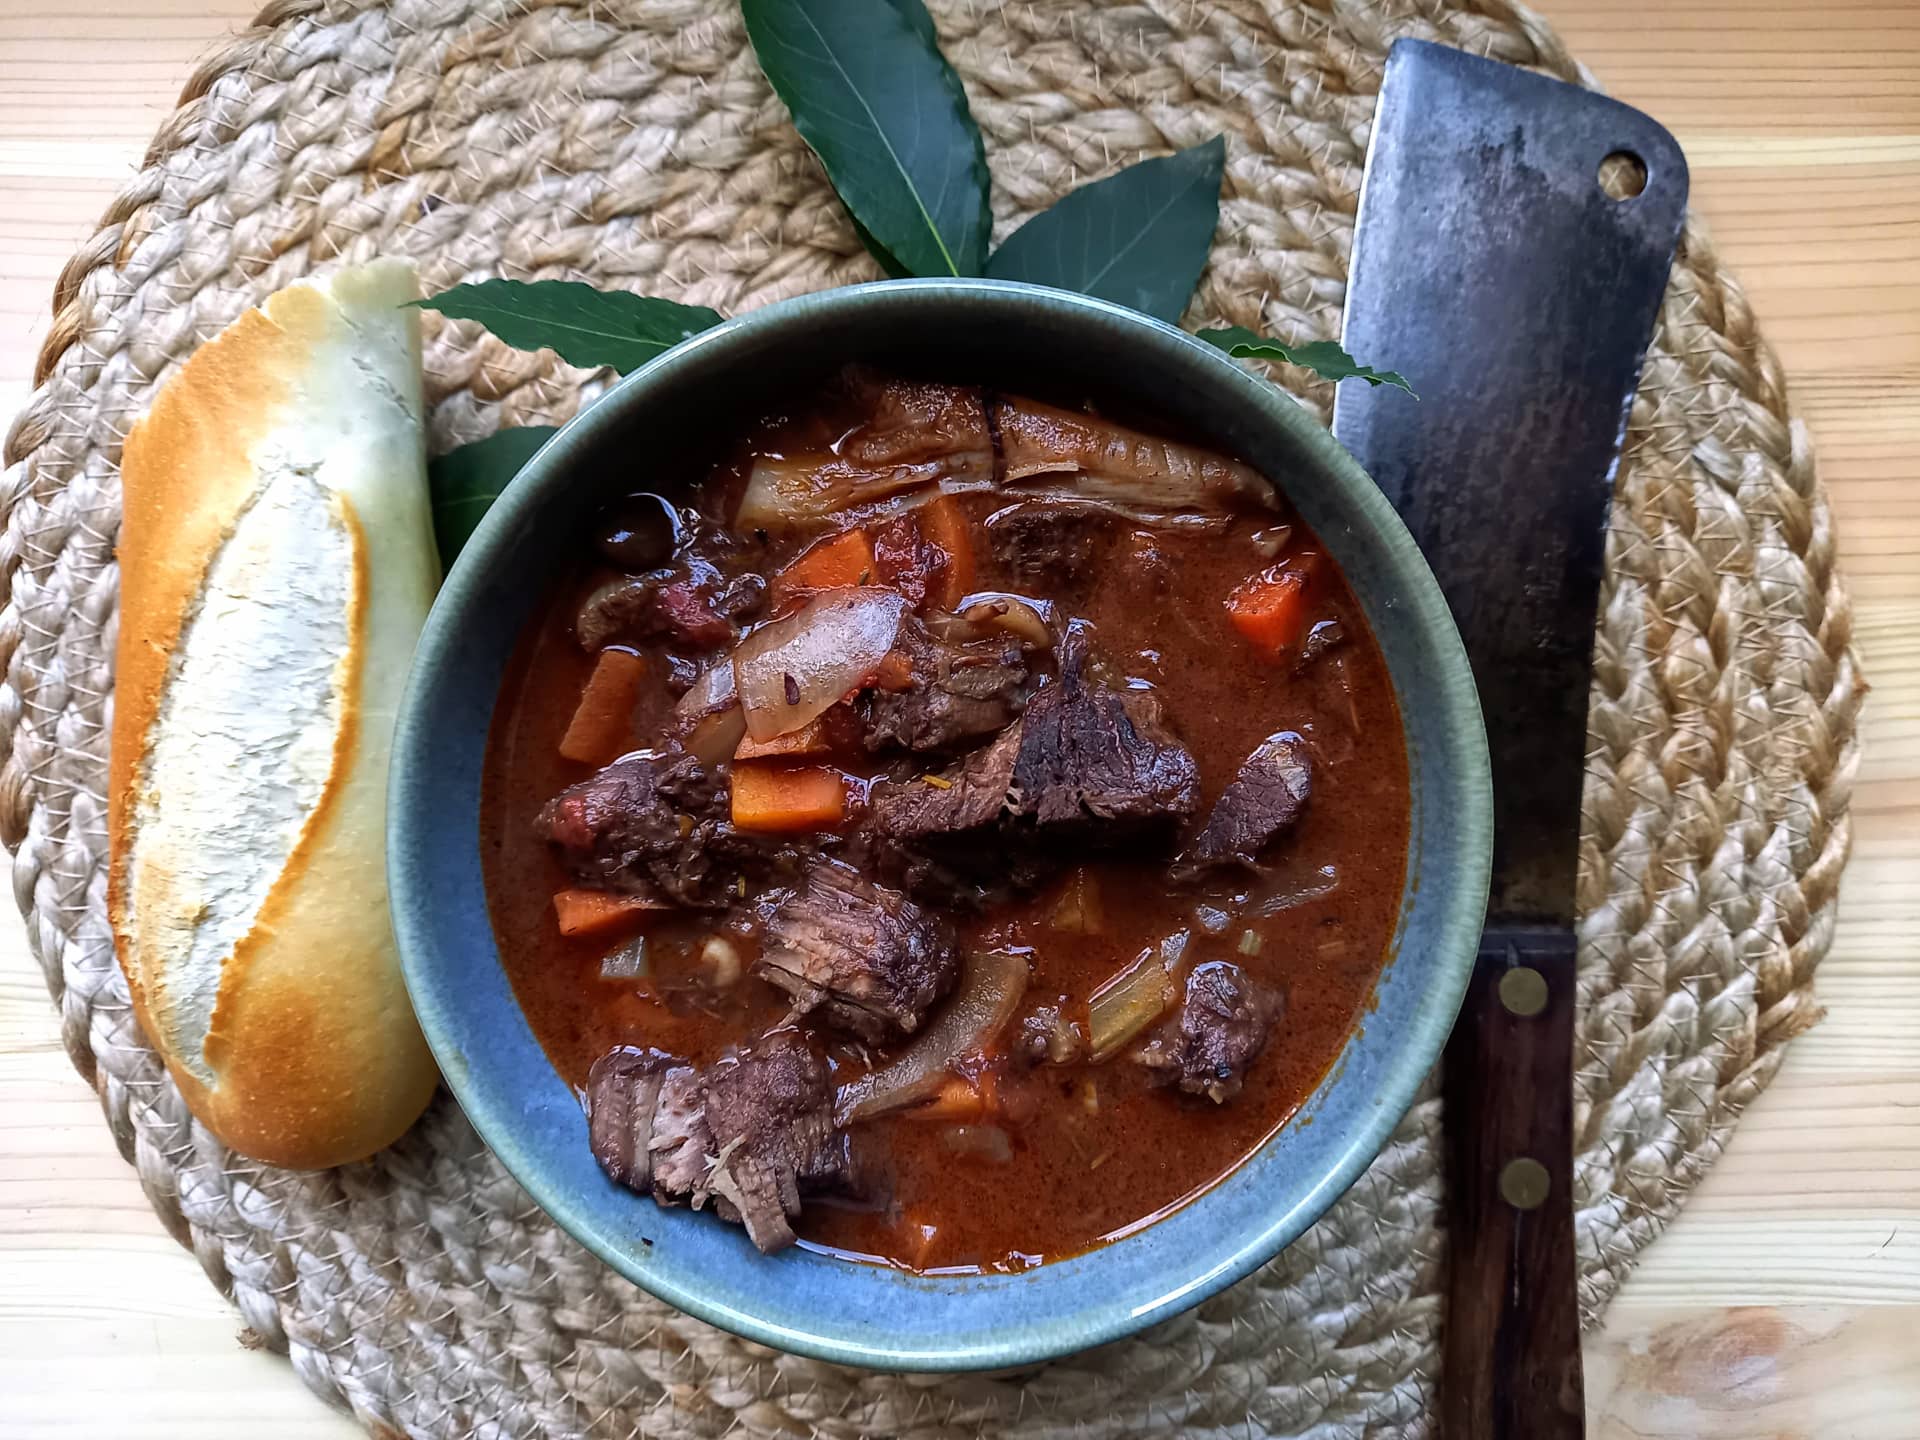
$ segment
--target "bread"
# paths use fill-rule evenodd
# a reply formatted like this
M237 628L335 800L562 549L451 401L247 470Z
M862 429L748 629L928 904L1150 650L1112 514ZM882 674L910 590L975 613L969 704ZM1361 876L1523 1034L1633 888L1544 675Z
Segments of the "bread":
M236 1151L278 1165L315 1169L363 1158L401 1135L431 1098L437 1075L402 985L389 918L385 872L385 799L391 732L404 678L439 577L425 476L418 311L401 307L419 291L405 263L385 260L282 290L197 351L125 440L118 651L111 755L109 915L137 1015L196 1115Z

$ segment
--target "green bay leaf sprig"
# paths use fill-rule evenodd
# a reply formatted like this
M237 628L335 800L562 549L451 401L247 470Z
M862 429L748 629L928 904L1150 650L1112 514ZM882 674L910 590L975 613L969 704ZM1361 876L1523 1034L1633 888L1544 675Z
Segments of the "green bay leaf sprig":
M552 349L564 362L585 368L611 367L624 375L696 334L721 323L723 317L712 309L616 290L603 291L584 283L548 280L528 282L492 279L477 283L458 285L413 303L454 318L477 321L504 342L520 350Z
M768 80L848 210L856 235L888 276L988 276L1084 292L1173 323L1185 312L1208 258L1217 224L1226 153L1221 136L1163 157L1145 159L1073 191L1017 229L990 253L989 175L983 138L922 0L740 0L750 42ZM473 320L516 349L551 349L570 365L629 372L724 319L713 309L572 282L493 280L456 286L416 303L454 318ZM438 458L429 469L442 563L448 566L494 498L553 432L544 426L506 431ZM1362 365L1331 340L1284 346L1239 325L1200 331L1200 337L1233 355L1294 363L1330 380L1357 379L1413 391L1403 375Z
M430 462L428 469L429 491L436 544L444 571L450 566L496 498L543 445L556 433L557 426L506 427L483 439L459 446Z
M1236 357L1259 359L1293 364L1309 370L1329 381L1360 379L1375 387L1386 385L1397 387L1418 398L1407 379L1397 371L1383 371L1358 363L1338 342L1323 340L1285 346L1240 325L1198 330L1197 337Z
M1013 232L987 262L988 276L1072 290L1125 305L1170 323L1177 322L1195 290L1218 224L1218 203L1225 163L1225 139L1217 137L1171 156L1145 160L1075 190Z
M984 141L972 118L961 82L939 49L933 24L920 0L740 0L748 36L764 73L870 244L914 275L979 275L986 260L991 226Z

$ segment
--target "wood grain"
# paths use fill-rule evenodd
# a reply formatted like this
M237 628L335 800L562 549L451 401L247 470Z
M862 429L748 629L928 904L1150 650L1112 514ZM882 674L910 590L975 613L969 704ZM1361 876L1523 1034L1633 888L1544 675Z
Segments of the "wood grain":
M1865 670L1872 682L1839 934L1818 981L1828 1020L1800 1040L1681 1219L1650 1251L1587 1349L1589 1411L1596 1440L1911 1440L1920 1425L1920 1041L1920 369L1920 6L1909 0L1543 0L1541 8L1614 94L1666 121L1689 152L1695 201L1781 357L1832 494ZM0 920L0 1435L14 1437L349 1437L359 1427L317 1403L281 1358L243 1348L241 1320L156 1221L59 1043L56 1019L17 925ZM195 60L251 18L257 0L11 0L0 7L0 413L23 403L54 276L136 164Z

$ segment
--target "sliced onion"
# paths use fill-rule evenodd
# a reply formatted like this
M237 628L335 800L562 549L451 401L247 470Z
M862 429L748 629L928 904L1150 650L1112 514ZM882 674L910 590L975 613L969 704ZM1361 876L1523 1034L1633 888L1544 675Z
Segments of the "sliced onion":
M1055 642L1049 622L1051 607L1044 602L1037 604L1017 595L1001 593L988 593L967 597L961 604L960 615L963 620L987 631L996 630L1010 634L1032 648L1049 650Z
M746 716L737 702L723 710L704 716L688 733L684 742L685 748L710 769L733 757L747 730Z
M878 587L850 587L820 592L791 615L757 628L735 650L733 666L737 691L745 711L747 733L762 743L800 728L859 687L894 645L908 603L899 593Z
M1083 867L1070 876L1049 919L1050 927L1061 932L1086 935L1100 935L1104 929L1104 910L1097 873Z
M600 978L604 980L632 980L646 976L650 969L645 935L636 935L611 951L601 961Z
M926 1100L939 1088L955 1061L987 1045L1012 1018L1028 983L1028 966L1023 957L1005 952L969 952L959 988L932 1024L891 1063L842 1087L836 1099L836 1119L841 1124L873 1118Z
M1329 864L1313 870L1302 877L1282 876L1279 884L1253 907L1253 915L1265 917L1332 894L1339 888L1340 879L1336 866Z
M1173 974L1185 952L1189 935L1184 929L1144 952L1092 996L1089 1007L1090 1061L1097 1063L1106 1059L1164 1014L1174 1000Z
M963 1125L952 1125L943 1131L941 1138L946 1149L952 1154L982 1159L1001 1164L1010 1163L1013 1157L1010 1138L1001 1127L994 1125Z
M746 731L745 719L735 695L734 668L729 657L723 657L702 672L674 707L674 722L682 736L685 748L709 768L730 759Z
M703 671L675 705L674 714L681 723L688 723L723 709L736 700L734 667L729 659L723 657Z

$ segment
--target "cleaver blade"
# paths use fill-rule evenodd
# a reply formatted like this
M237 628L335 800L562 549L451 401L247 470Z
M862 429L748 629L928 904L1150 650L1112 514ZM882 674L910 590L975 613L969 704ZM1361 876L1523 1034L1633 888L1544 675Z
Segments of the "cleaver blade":
M1443 46L1401 39L1388 58L1366 165L1343 327L1345 348L1365 364L1402 371L1420 394L1342 385L1333 429L1402 514L1447 596L1473 668L1487 728L1494 783L1494 857L1487 929L1443 1068L1448 1161L1449 1287L1439 1394L1443 1432L1453 1440L1567 1440L1585 1433L1573 1230L1571 1086L1575 991L1575 893L1591 655L1607 516L1627 418L1684 219L1689 172L1677 142L1647 115L1583 89ZM1603 188L1602 169L1644 181L1629 199Z

